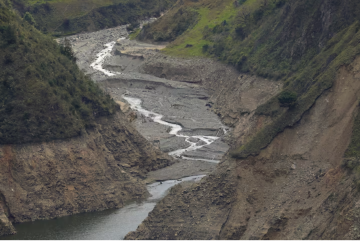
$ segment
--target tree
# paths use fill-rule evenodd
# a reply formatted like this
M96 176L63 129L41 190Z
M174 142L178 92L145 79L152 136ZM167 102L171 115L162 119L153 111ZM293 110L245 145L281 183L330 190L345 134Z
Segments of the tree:
M62 54L66 56L71 60L75 62L76 60L75 54L74 53L72 49L70 41L66 38L65 37L64 43L60 46L60 50Z
M239 38L243 39L247 36L246 35L244 28L240 26L237 26L235 29L236 36L241 37Z
M3 36L5 40L6 38L7 43L10 44L16 44L18 39L17 34L16 27L14 25L10 25L6 27L5 27L4 31L4 35Z
M279 94L278 99L281 105L287 107L291 107L295 106L297 99L297 94L295 92L287 90L284 90Z
M24 20L28 22L29 24L33 25L37 24L36 23L32 15L30 14L32 13L26 12L24 16Z
M244 6L243 6L238 13L238 18L240 22L240 23L245 24L246 24L247 21L250 15L250 9L248 7Z
M209 46L210 45L206 44L202 46L202 52L205 53L208 51L209 47Z

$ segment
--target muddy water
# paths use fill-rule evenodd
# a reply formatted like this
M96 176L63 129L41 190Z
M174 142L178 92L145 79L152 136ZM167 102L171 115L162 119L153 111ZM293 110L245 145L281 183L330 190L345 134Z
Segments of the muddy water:
M147 188L151 196L144 202L130 204L121 209L112 210L108 210L100 212L87 213L64 217L51 220L47 220L18 224L15 227L18 233L15 235L2 237L1 239L19 240L23 239L38 240L88 240L116 240L123 239L128 232L135 231L139 224L147 217L149 212L154 208L157 202L165 196L171 187L182 182L190 182L199 181L204 175L199 176L189 177L179 180L171 180L160 183L159 182L148 185Z

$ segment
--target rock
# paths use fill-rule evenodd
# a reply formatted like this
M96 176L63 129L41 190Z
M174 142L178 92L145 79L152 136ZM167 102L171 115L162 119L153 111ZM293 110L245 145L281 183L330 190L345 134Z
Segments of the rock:
M196 143L200 140L198 138L194 138L192 137L188 139L189 141L193 143Z
M5 235L11 235L16 233L16 231L14 227L7 217L6 216L1 207L0 210L0 236Z
M131 166L130 165L125 163L123 163L119 164L123 167L130 168Z

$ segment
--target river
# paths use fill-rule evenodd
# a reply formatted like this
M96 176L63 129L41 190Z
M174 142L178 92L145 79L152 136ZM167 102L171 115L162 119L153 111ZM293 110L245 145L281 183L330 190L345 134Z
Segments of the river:
M3 240L21 240L25 239L30 240L115 240L123 239L128 232L135 231L138 226L147 216L150 211L152 211L158 201L162 199L167 193L169 189L175 185L185 181L200 181L202 176L189 177L178 180L172 180L154 183L147 186L148 191L151 195L146 201L138 203L133 203L120 209L107 210L99 212L86 213L63 217L50 220L42 220L18 224L14 225L17 231L16 235L0 237Z
M106 30L74 36L71 40L75 48L79 66L96 81L123 76L124 80L118 79L115 85L107 89L115 100L126 100L132 109L137 112L140 117L134 123L139 132L150 141L157 138L161 144L160 149L181 161L167 168L149 174L151 180L165 180L155 182L147 186L150 196L147 200L130 204L120 209L108 210L97 212L79 214L50 220L42 220L14 225L17 231L16 235L2 237L1 239L9 239L13 240L26 239L38 240L49 239L58 239L62 240L73 239L101 239L116 240L123 239L128 232L135 230L154 208L157 202L165 196L171 187L182 182L196 182L213 170L223 154L227 151L228 146L221 140L219 132L226 133L228 128L223 126L216 115L205 108L206 102L204 98L206 91L190 85L174 84L181 87L168 86L167 80L152 79L152 77L136 73L124 73L104 68L105 61L112 58L113 49L117 42L124 40L127 35L125 27L118 27L113 30ZM122 60L132 62L131 57ZM149 83L156 83L153 87L149 88ZM134 76L139 76L144 79L135 79Z

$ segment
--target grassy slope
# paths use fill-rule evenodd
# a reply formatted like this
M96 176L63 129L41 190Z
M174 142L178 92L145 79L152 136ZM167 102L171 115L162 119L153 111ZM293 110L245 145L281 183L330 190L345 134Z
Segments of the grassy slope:
M186 7L198 12L201 17L194 26L176 39L164 52L178 56L211 56L233 65L243 72L248 72L264 77L278 79L285 82L285 90L289 90L297 93L298 97L296 106L290 109L281 107L276 97L257 109L257 113L263 115L270 115L273 119L273 123L263 128L250 142L231 151L234 157L244 158L250 155L256 155L263 148L267 146L276 135L287 127L295 124L325 90L331 87L339 67L350 63L360 52L359 42L360 38L360 2L356 0L300 0L239 0L235 6L234 1L220 1L201 0L195 3L188 1L179 1L169 14L174 16L177 8ZM360 155L360 144L356 130L360 128L355 125L353 141L349 148L348 155ZM154 26L147 31L156 31ZM164 21L155 25L168 24ZM189 44L194 46L185 48ZM330 16L327 20L324 16Z
M14 6L22 15L27 11L31 13L36 21L38 27L41 31L61 35L72 34L85 31L93 31L128 23L136 20L139 18L157 15L162 11L169 7L175 0L154 0L150 1L146 0L14 0Z
M51 38L44 35L25 21L19 18L5 7L4 1L0 0L0 133L0 143L19 143L50 140L58 138L65 138L79 135L84 127L90 127L97 116L113 114L117 106L110 97L106 95L78 69L77 64L62 53L57 43Z

